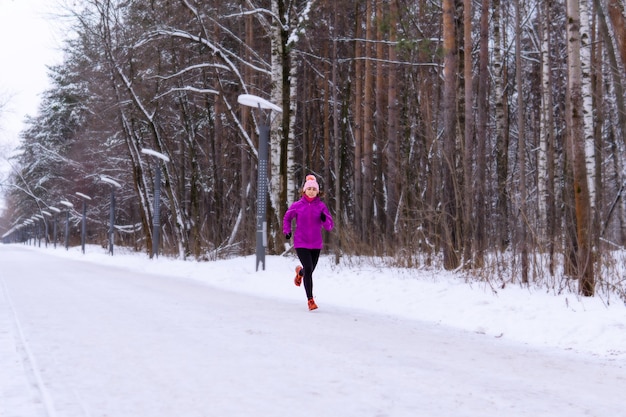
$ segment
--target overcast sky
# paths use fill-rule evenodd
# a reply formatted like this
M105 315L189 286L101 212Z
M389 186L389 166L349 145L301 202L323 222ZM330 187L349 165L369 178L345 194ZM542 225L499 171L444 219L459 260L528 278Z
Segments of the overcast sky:
M58 33L58 19L51 18L56 0L0 0L0 95L8 102L6 111L2 115L0 121L0 152L6 152L6 148L16 143L16 135L21 129L25 115L35 115L39 102L39 95L47 86L46 65L60 63L61 55L59 51L61 42Z
M15 147L19 144L18 135L23 128L23 122L26 115L35 115L40 101L40 95L48 86L46 66L60 63L62 56L60 52L61 40L60 20L54 10L58 8L56 0L0 0L0 101L7 104L0 117L0 185L10 169L7 159ZM0 194L0 210L3 206L3 198Z

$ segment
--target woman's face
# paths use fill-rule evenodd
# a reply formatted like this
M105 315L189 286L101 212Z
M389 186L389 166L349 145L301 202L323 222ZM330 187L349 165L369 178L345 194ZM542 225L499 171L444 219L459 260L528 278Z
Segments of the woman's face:
M305 189L305 193L307 197L312 198L316 197L317 196L319 192L316 188L313 187L309 187Z

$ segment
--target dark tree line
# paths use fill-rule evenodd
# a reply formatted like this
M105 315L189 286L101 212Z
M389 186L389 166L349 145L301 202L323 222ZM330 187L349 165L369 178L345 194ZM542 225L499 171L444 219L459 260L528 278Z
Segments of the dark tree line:
M624 186L624 78L626 61L624 0L445 0L438 2L427 0L246 0L232 1L156 0L145 2L86 0L72 14L75 35L66 42L64 63L49 69L53 84L23 133L4 215L14 228L31 216L81 191L95 199L89 206L90 240L105 243L109 187L99 179L103 174L121 183L116 220L118 242L146 251L151 247L155 163L163 170L162 244L164 253L200 259L254 251L256 165L259 125L271 120L269 251L283 252L280 219L308 173L317 174L339 227L329 238L328 250L337 255L372 255L389 257L402 266L439 266L476 272L505 284L542 279L557 290L568 286L572 277L583 295L593 295L598 282L622 289L607 266L615 251L626 244L626 207L622 194ZM252 94L268 99L284 110L269 114L237 104L239 94ZM166 163L141 152L148 148L169 157Z

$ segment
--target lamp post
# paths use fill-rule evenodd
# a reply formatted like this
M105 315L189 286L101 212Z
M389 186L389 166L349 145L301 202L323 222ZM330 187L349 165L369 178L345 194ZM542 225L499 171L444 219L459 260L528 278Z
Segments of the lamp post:
M260 97L248 94L243 94L238 96L238 102L242 105L269 111L266 117L262 117L259 127L258 173L257 188L257 205L256 228L256 269L258 272L259 263L262 263L262 269L265 270L265 248L267 245L267 221L266 219L268 183L267 172L270 127L269 122L271 111L282 112L282 108Z
M108 233L109 237L109 253L113 256L114 248L114 232L115 210L115 188L121 188L121 185L116 181L109 177L103 175L100 177L101 181L105 182L111 185L110 196L110 204L109 229Z
M41 233L42 235L41 226L41 220L45 219L41 216L43 215L37 214L31 217L35 225L36 231L36 242L35 246L41 247Z
M27 227L26 236L27 237L26 244L30 246L31 236L34 236L34 223L32 219L33 218L29 218L24 221L25 226Z
M45 231L44 242L45 240L45 246L47 249L48 242L49 240L48 235L49 237L48 222L45 216L50 217L52 217L52 214L50 212L43 210L41 211L43 215L42 218L44 223Z
M39 227L38 218L32 215L29 219L31 222L32 245L32 246L36 247L38 243L39 236L38 235Z
M144 148L140 151L145 154L153 156L157 158L157 162L155 172L154 187L153 222L153 226L152 247L150 256L151 260L155 255L158 259L159 249L160 214L160 197L161 175L160 159L164 162L168 162L171 160L167 156L151 149Z
M29 234L29 220L24 220L26 221L23 221L20 227L20 243L21 241L24 245L28 244Z
M57 232L57 216L61 211L61 210L55 207L51 206L48 208L55 213L53 219L53 246L56 250Z
M85 252L86 229L86 204L87 200L91 200L91 197L79 192L74 193L82 199L82 211L81 234L81 248L83 255Z
M68 250L69 244L69 219L70 209L73 208L73 204L67 200L63 200L59 203L67 207L66 213L65 234L64 238L65 242L65 246L66 250Z

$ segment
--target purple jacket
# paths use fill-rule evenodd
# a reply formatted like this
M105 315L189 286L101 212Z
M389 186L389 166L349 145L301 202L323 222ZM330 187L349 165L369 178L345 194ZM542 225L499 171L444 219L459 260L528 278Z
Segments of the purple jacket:
M323 245L322 234L322 227L328 231L332 230L334 223L327 207L318 196L310 203L304 195L301 199L293 203L284 215L283 224L283 234L291 233L292 229L292 220L296 218L296 227L294 235L294 248L322 249ZM321 213L326 214L326 219L323 223L321 219Z

